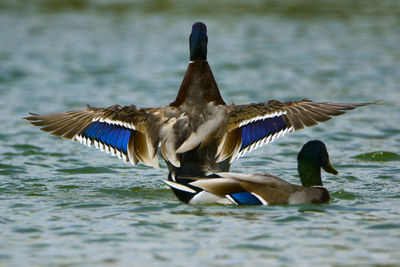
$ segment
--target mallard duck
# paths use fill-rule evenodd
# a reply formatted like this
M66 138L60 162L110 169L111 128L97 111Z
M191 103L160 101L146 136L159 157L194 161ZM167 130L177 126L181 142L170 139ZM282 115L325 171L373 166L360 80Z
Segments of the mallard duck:
M349 103L315 102L308 100L282 102L274 100L262 103L242 105L227 105L222 97L207 60L207 30L205 24L198 22L193 25L189 39L190 49L190 61L175 101L164 107L152 108L140 108L133 105L129 106L114 105L106 108L99 108L88 106L82 110L40 115L32 113L27 119L34 125L51 134L92 146L107 152L135 165L139 162L157 168L159 151L167 164L169 171L181 176L188 175L204 176L211 173L229 171L230 163L247 153L288 133L315 125L319 122L327 121L333 116L342 115L344 111L367 105L372 103Z
M267 205L290 204L323 203L331 199L328 190L323 186L321 178L321 166L327 173L337 174L337 172L330 162L328 153L325 144L318 140L313 140L305 144L298 154L298 171L302 186L291 184L278 177L265 173L246 174L240 173L231 173L227 172L210 175L206 178L193 178L188 177L180 178L176 177L173 173L169 175L169 179L164 181L173 191L180 201L190 204L208 204L212 203L244 205Z

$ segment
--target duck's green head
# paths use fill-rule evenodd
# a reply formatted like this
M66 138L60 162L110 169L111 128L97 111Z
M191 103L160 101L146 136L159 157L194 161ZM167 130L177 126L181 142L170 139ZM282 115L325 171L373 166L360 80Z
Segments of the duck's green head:
M205 24L201 22L196 22L192 27L192 31L189 39L190 47L190 61L203 60L207 60L207 46L208 40L207 33L207 29Z
M321 174L321 166L326 172L334 174L338 174L337 170L331 165L326 147L324 143L318 140L314 140L306 143L302 148L297 157L298 161L298 170L301 181L303 186L311 186L322 185Z

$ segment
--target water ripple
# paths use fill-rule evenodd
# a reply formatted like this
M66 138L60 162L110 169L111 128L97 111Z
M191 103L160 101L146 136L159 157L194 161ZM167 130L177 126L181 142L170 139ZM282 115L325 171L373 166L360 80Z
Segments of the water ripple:
M375 151L373 152L365 153L354 156L353 158L366 161L380 161L385 162L396 161L400 161L400 154L394 153L395 152L381 151Z
M314 265L397 266L399 262L400 181L400 128L399 83L400 75L399 32L400 4L396 1L363 1L327 0L322 4L316 0L249 1L132 1L109 0L41 1L5 0L0 2L0 102L3 120L0 126L0 221L2 238L0 260L2 266L73 266L135 265L252 266L260 265L307 266ZM114 157L41 132L22 119L30 111L43 113L82 109L87 104L104 107L114 104L148 107L168 104L174 99L187 66L188 36L193 19L199 15L208 25L210 63L225 101L241 104L275 99L285 101L305 98L321 101L356 102L386 99L377 105L360 108L312 128L299 131L249 154L232 164L232 170L242 172L269 172L297 184L296 155L302 144L311 139L320 139L326 143L333 163L341 172L338 176L322 174L332 196L330 203L320 205L244 206L204 205L194 207L180 203L162 182L169 172L163 161L159 170L125 164Z
M65 168L57 169L55 170L61 173L76 174L90 174L109 173L117 173L116 171L109 168L103 167L93 167L87 166L89 167L71 168Z
M391 229L400 229L400 224L392 223L386 223L382 224L375 224L367 227L367 229L386 229L390 230Z

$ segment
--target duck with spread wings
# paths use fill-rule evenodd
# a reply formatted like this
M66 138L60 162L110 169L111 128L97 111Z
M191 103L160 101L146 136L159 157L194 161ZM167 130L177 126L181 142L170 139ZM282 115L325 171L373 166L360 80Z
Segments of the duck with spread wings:
M227 105L222 97L207 60L207 45L208 41L206 25L199 22L193 25L189 40L190 48L190 61L175 101L164 107L152 108L140 108L133 105L129 106L114 105L106 108L97 108L89 106L82 110L41 115L32 113L27 119L34 125L51 134L92 146L107 152L135 165L139 162L157 168L159 152L167 164L169 171L180 176L204 176L210 173L227 172L232 162L247 153L284 135L328 120L333 116L341 115L345 112L372 103L351 103L313 102L309 100L282 102L275 100L261 103L242 105Z

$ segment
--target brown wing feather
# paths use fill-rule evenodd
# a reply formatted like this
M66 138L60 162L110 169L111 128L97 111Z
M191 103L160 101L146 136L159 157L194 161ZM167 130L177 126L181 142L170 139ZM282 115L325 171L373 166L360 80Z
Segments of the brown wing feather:
M298 118L304 125L304 126L309 127L317 125L317 122L311 118L308 114L308 110L303 109L301 106L291 106L290 109L294 112L290 114L292 115L286 115L289 116L294 116ZM295 128L295 130L299 130L297 129Z
M135 165L137 164L139 160L137 156L136 157L135 148L135 132L132 132L130 136L130 138L128 144L128 154L129 162L131 162L131 164Z
M154 109L140 109L133 106L128 106L122 107L118 105L114 105L106 108L97 108L88 106L85 110L73 111L42 115L31 113L31 116L24 118L30 121L33 125L41 127L41 130L49 132L53 135L59 136L76 141L76 137L80 135L95 121L106 121L120 125L131 129L131 135L128 144L128 159L132 164L136 164L139 160L146 165L158 167L157 149L159 140L158 135L159 124L160 118L153 114L157 111Z
M237 181L245 190L249 192L254 193L260 197L264 200L270 205L281 204L287 204L290 197L295 191L301 190L300 186L292 184L278 177L269 174L263 173L246 174L242 173L219 173L220 176L226 179L231 179Z
M94 111L88 108L89 109L78 111L64 112L60 113L48 114L41 115L35 114L32 116L24 118L28 120L34 125L37 126L46 126L41 128L42 131L50 132L54 135L72 139L75 135L81 133L77 130L82 130L81 126L85 126L84 130L92 121L92 119L97 115Z
M288 117L289 121L293 121L297 119L301 121L304 125L308 127L313 126L317 124L317 122L321 122L329 120L333 116L337 116L345 113L345 110L351 110L359 107L376 103L377 102L357 103L344 103L322 102L313 102L309 100L304 100L296 102L289 102L283 103L284 105L283 110L287 112L286 116ZM293 127L296 130L302 129L301 125L294 124Z
M293 122L297 127L293 128L301 127L301 124L314 126L313 120L319 122L328 120L330 116L335 116L343 114L345 110L351 110L359 107L377 103L378 102L352 103L317 102L313 102L305 99L306 100L283 102L273 100L263 103L252 104L244 105L232 106L229 114L228 131L232 131L233 129L238 128L241 123L259 116L263 116L277 112L287 112L287 116L290 122ZM315 112L320 115L316 117Z
M136 132L135 135L135 143L134 147L135 155L143 164L154 167L155 168L159 168L157 154L153 152L158 150L156 149L158 148L154 148L153 145L149 139L146 135L140 132Z
M238 129L242 126L269 117L278 116L282 116L288 129L292 131L314 126L321 122L331 119L331 116L337 116L345 113L346 110L351 110L359 107L377 103L378 102L354 103L315 102L305 99L300 101L296 101L282 102L273 100L263 103L243 105L234 106L230 106L229 117L227 127L227 134ZM233 160L237 158L248 146L239 151L233 149L241 146L242 139L240 130L235 144L232 139L222 138L219 140L217 157L218 162L229 157Z
M233 179L225 178L213 178L209 179L200 179L189 184L196 186L214 194L225 196L225 195L230 194L236 193L245 191L244 190L244 188L240 185L241 184Z
M234 131L228 132L224 135L224 139L219 142L220 144L217 150L217 155L219 155L216 161L220 162L231 156L239 151L241 142L241 134L239 129L235 129Z
M286 124L288 125L292 125L294 129L303 129L304 127L304 125L301 119L297 116L294 113L295 110L289 109L285 111L288 113L284 116L283 115Z

